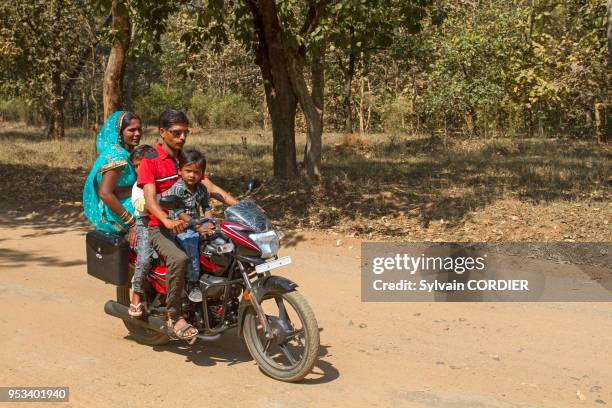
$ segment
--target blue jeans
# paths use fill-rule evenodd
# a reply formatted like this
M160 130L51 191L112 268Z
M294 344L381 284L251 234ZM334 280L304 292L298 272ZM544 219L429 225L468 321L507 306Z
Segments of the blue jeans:
M135 269L132 281L132 289L136 292L142 294L143 290L142 286L144 278L150 270L152 259L155 255L149 240L148 228L144 221L140 218L136 218L137 243L136 247L137 259Z
M188 282L195 283L199 281L200 272L199 247L199 234L192 230L187 230L184 232L176 235L176 240L179 245L185 252L190 259L189 265L186 274L186 279Z

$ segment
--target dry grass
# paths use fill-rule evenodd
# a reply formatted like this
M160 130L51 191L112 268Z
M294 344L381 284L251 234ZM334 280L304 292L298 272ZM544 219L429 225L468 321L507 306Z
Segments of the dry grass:
M324 134L323 180L314 187L301 182L273 181L271 135L260 130L229 131L194 129L188 144L204 151L208 158L208 172L214 181L235 194L239 194L250 177L264 179L264 186L255 197L276 222L287 228L326 229L339 234L414 240L455 240L472 241L495 240L571 240L612 241L610 223L612 219L611 192L612 148L588 142L569 140L535 139L450 140L445 143L435 137L376 134L363 136L340 134ZM90 132L70 128L65 140L59 143L45 140L41 129L6 124L0 132L0 191L5 198L0 206L22 212L59 203L70 203L77 208L85 175L95 156L94 135ZM155 129L149 128L142 143L154 144L157 140ZM303 152L305 137L299 134L297 152Z

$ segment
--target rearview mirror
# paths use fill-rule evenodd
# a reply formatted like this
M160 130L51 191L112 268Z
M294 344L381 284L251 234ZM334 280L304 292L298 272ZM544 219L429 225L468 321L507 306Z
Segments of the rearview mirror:
M248 195L250 194L256 189L261 186L261 182L257 179L252 179L248 181L247 185L247 189L244 195Z

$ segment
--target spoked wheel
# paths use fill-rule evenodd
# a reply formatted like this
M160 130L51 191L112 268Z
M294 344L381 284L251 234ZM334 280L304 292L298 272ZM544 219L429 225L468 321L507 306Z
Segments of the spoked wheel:
M259 323L253 308L250 308L245 317L244 326L244 338L250 353L264 372L274 378L282 381L293 382L302 380L313 368L319 352L319 331L316 319L312 310L304 298L300 293L295 292L268 294L263 297L261 304L273 335L272 339L267 339L262 327L258 328Z
M171 340L167 335L145 328L132 324L126 320L123 321L130 334L137 342L148 345L161 345L166 343ZM129 307L130 303L130 290L128 286L117 286L117 302Z

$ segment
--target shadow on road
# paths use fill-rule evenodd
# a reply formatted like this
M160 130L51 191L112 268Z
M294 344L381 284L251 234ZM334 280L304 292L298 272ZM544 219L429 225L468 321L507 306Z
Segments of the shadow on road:
M76 266L85 264L85 260L83 259L67 261L51 256L39 256L30 252L19 251L11 249L1 248L0 251L0 267L7 268L15 268L27 266L29 264L38 264L46 266L67 267Z
M224 334L219 342L196 342L193 346L189 346L182 342L175 341L165 345L159 346L154 346L153 350L157 352L170 352L184 356L187 361L199 366L214 366L217 364L225 364L229 366L251 361L252 359L245 346L241 338L237 337L234 330Z
M329 362L322 358L329 354L327 349L332 346L326 345L321 345L320 348L319 357L312 372L310 376L316 376L316 378L307 378L300 382L300 384L313 385L323 384L331 382L339 378L340 374L338 370Z
M199 366L211 367L220 364L224 364L228 366L249 362L253 360L242 338L237 336L235 329L228 331L218 342L197 342L192 346L188 346L183 342L176 341L165 345L152 347L155 352L169 352L181 355L185 357L185 362L189 362ZM328 354L328 346L321 345L318 359L312 372L309 376L315 378L307 378L297 384L313 385L328 383L335 380L339 377L339 371L330 363L322 358ZM133 339L128 334L125 339Z

